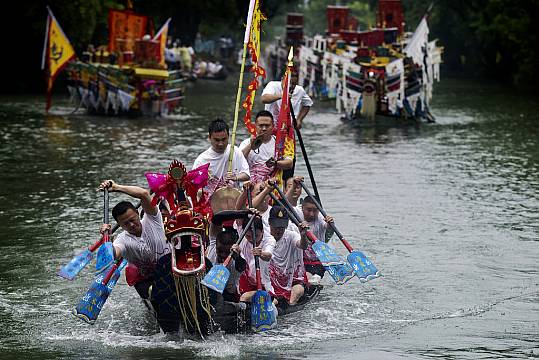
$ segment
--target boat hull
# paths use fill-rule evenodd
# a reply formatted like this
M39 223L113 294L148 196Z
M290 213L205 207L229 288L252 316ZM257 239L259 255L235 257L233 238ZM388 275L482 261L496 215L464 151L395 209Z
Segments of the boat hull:
M155 278L149 298L143 299L157 321L164 333L173 333L184 332L194 334L198 332L194 325L185 327L181 319L181 308L176 291L176 285L171 270L171 255L166 255L160 259L157 265ZM199 287L196 290L196 295L199 300L203 291L207 291L211 305L211 318L202 307L197 307L197 318L201 334L208 335L217 331L222 331L226 333L246 333L251 332L251 303L236 303L224 300L221 294L210 289ZM307 287L304 295L296 305L289 305L283 302L277 304L278 315L281 316L300 311L321 292L322 285L313 285ZM194 319L190 316L191 324L195 323Z

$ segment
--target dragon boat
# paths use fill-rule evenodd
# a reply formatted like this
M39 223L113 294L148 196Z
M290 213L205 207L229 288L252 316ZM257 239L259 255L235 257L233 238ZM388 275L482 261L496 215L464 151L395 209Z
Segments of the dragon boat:
M434 82L439 80L443 48L436 45L436 40L428 41L429 28L427 22L429 9L413 33L404 31L404 16L401 0L378 0L377 27L359 32L357 19L351 16L348 6L327 6L327 30L325 35L303 36L303 14L288 13L286 40L279 38L267 48L266 56L269 64L269 72L274 78L278 76L277 72L286 61L286 46L295 46L299 60L299 82L313 97L334 100L337 111L346 119L356 120L362 124L428 121L435 122L434 116L429 112Z
M93 45L89 45L79 58L68 63L66 67L68 89L71 101L76 105L76 109L82 108L91 114L114 116L131 115L158 116L170 114L179 110L184 96L184 83L185 79L179 70L169 71L164 59L164 46L168 31L168 20L154 37L148 17L129 10L110 10L109 12L109 35L108 44L100 46L95 49Z
M162 175L158 181L148 180L151 189L162 199L166 199L171 210L163 216L166 240L170 248L170 254L161 257L157 264L154 278L147 291L140 295L143 301L155 318L164 333L186 333L203 337L217 331L229 333L242 333L251 331L251 303L225 301L221 293L203 285L202 281L210 268L205 256L205 251L209 243L209 227L208 216L199 210L205 208L203 200L197 200L196 193L202 184L197 180L199 186L193 187L193 170L188 173L180 162L173 161L166 176ZM304 295L296 305L289 305L283 300L276 306L279 316L303 310L307 303L318 295L323 285L308 285ZM186 198L187 193L191 201Z

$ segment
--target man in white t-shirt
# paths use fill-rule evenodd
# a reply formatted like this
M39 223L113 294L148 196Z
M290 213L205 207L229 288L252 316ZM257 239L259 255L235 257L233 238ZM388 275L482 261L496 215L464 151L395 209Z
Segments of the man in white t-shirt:
M318 240L328 242L333 234L334 232L332 228L327 225L335 220L330 216L324 217L320 213L313 200L308 196L303 199L303 203L295 208L297 214L298 214L301 221L306 221L310 229ZM309 280L315 274L323 277L325 270L315 253L310 243L305 251L304 249L304 262Z
M273 133L274 126L272 114L266 110L262 110L256 114L255 121L256 132L257 136L252 136L242 142L239 146L248 162L250 172L251 182L256 183L269 179L273 174L275 169L291 169L293 162L292 158L287 157L280 159L274 159L275 149L275 137Z
M306 233L308 226L306 222L301 223L299 232L288 230L289 219L285 209L280 206L272 206L269 216L270 233L276 241L276 245L269 266L270 276L273 289L273 295L278 299L283 299L291 305L295 305L304 293L305 273L306 275L303 259L303 250L307 249L308 243Z
M120 185L111 180L101 182L99 189L106 189L110 192L121 192L140 200L144 215L142 221L134 205L127 201L120 201L112 210L112 215L123 230L115 239L113 243L114 257L118 258L123 257L138 270L135 287L141 296L146 297L151 283L157 261L163 256L171 252L166 242L162 217L158 207L151 204L151 198L149 192L142 188L135 186ZM103 224L100 230L110 229L110 224Z
M254 240L251 231L248 231L245 236L245 240L241 242L240 247L241 251L241 255L246 261L247 265L245 270L240 277L239 283L240 301L245 302L249 302L257 290L256 272L254 255L259 256L259 261L261 276L261 280L263 289L271 293L273 292L271 281L269 275L269 265L276 243L274 237L264 232L262 220L258 217L253 221L256 234ZM244 219L242 228L246 226L248 220Z
M289 92L291 95L291 100L292 106L296 120L297 128L300 129L303 121L313 104L313 102L302 86L297 85L299 78L297 71L294 68L290 77L290 83ZM280 81L270 81L265 87L260 98L265 105L265 110L272 112L274 123L276 124L281 106L283 83L284 78Z
M207 185L205 189L210 197L218 187L226 186L228 183L239 188L241 182L249 180L250 176L248 163L240 149L234 145L232 168L230 172L228 170L228 160L231 147L228 142L229 128L225 121L221 119L215 119L209 124L208 131L208 139L212 146L198 156L193 165L193 169L197 168L205 164L210 163L209 170L210 177Z

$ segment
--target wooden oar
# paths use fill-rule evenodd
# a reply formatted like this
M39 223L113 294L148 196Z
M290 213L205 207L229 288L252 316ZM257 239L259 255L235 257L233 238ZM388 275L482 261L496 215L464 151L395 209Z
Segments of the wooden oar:
M233 252L231 249L230 253L223 263L224 264L215 264L211 269L205 276L201 282L201 283L209 288L214 290L222 294L225 288L229 278L230 272L227 267L232 258ZM245 236L246 233L250 230L249 228L253 222L256 215L252 215L243 231L236 242L237 245L239 245Z
M121 274L121 270L127 265L127 261L120 257L109 269L106 274L101 274L97 276L86 293L81 299L76 307L73 311L74 315L88 323L93 325L100 313L104 304L108 298Z
M268 292L262 289L261 273L260 271L259 256L254 255L256 275L257 290L252 298L251 311L251 327L253 331L258 332L269 330L275 326L277 314L271 298ZM251 225L253 248L256 247L256 231L254 221ZM252 200L250 187L248 187L246 191L247 191L248 204L249 208L252 208Z
M92 260L93 256L93 252L101 246L105 242L103 234L102 237L99 239L92 245L73 258L70 262L65 265L59 270L57 274L62 277L69 280L73 280L80 271ZM110 232L111 236L120 227L119 224L115 224L112 228ZM139 201L135 208L137 209L142 205ZM96 266L97 269L97 263Z
M306 235L311 242L312 249L314 250L318 258L324 267L326 269L337 285L341 285L350 280L353 276L353 270L348 263L347 263L328 245L317 239L315 235L309 230ZM301 222L294 209L279 189L283 201L279 200L274 194L270 193L270 197L279 205L285 209L289 217L299 229L300 222ZM327 259L337 259L338 262L333 261L328 264Z
M355 275L356 275L362 283L372 279L379 277L381 274L373 263L361 252L357 250L354 250L337 228L333 222L330 222L329 224L349 252L350 253L347 258L349 263L353 267ZM301 184L302 187L311 198L320 212L326 218L327 214L324 210L321 205L308 189L302 181Z
M292 103L290 98L289 103L290 113L292 117L293 123L294 128L302 151L302 153L309 175L314 191L318 199L320 199L319 195L312 170L310 165L305 147L302 138L301 133L297 125L297 122Z

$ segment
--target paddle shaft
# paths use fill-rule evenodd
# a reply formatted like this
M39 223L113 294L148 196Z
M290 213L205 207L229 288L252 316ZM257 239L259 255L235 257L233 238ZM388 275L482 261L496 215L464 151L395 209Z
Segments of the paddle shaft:
M354 250L348 242L340 232L335 225L333 221L328 223L350 253ZM327 217L327 214L315 197L312 196L312 194L302 181L301 185L303 189L304 189L308 196L310 196L313 201L320 212L324 217Z
M277 188L283 200L286 204L286 205L280 200L272 193L269 193L270 197L279 205L284 208L292 222L299 228L301 222L298 217L291 205L285 197L284 199L282 192ZM307 238L312 242L314 242L318 240L312 231L308 230L306 233Z
M115 224L110 231L110 235L107 231L107 238L105 241L105 234L92 245L87 249L91 252L93 252L98 248L105 242L109 240L109 236L113 234L117 231L120 226L119 224ZM106 215L104 215L104 219L105 223L108 223L108 201L107 203L107 208ZM135 207L138 211L141 205L141 202L139 201Z
M119 267L123 260L123 257L121 257L116 260L116 261L111 267L108 272L104 278L102 282L103 285L107 286L114 273Z
M254 256L256 273L257 288L258 290L262 290L262 286L260 269L259 258L257 255ZM254 247L256 247L256 231L254 223L255 222L251 223L251 227L253 243ZM249 186L247 189L247 195L249 208L252 208L252 199L251 190Z
M292 104L291 97L289 100L289 105L291 116L292 116L293 124L302 152L312 185L315 192L316 196L320 199L319 195L312 170L310 165L305 147L302 138L301 133L298 127L297 126L297 122L296 118Z
M250 227L254 220L255 216L254 214L249 220L247 224L245 229L243 229L241 234L235 244L239 245L245 236ZM228 266L233 254L233 252L231 249L230 253L223 263L224 267Z
M103 223L105 224L109 224L109 194L108 189L105 188L103 191L104 191L103 197L104 199L104 214ZM108 242L110 237L110 231L108 228L103 234L103 242Z

